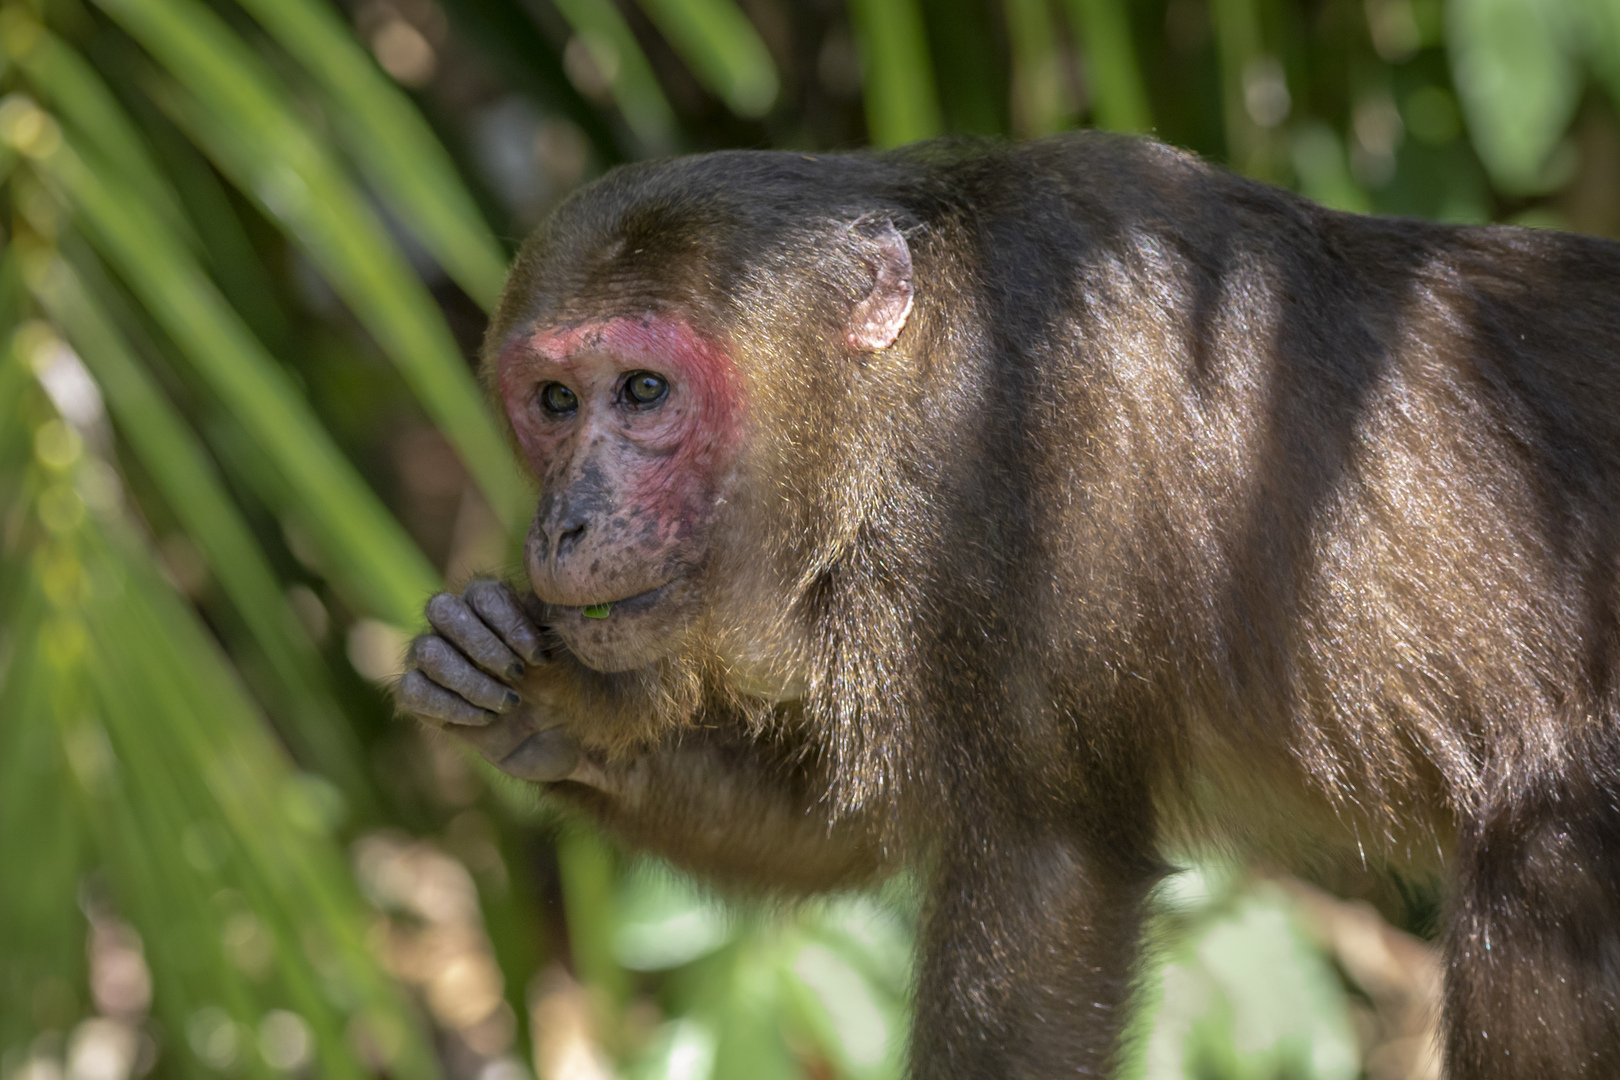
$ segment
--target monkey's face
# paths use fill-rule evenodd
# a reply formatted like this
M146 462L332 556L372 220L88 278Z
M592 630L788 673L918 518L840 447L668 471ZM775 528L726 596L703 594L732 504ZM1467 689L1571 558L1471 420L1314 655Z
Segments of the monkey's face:
M576 657L600 671L636 668L676 652L702 601L701 578L708 564L708 544L739 442L743 404L740 379L726 350L679 320L648 316L603 320L524 332L510 340L499 356L498 381L505 409L542 492L525 548L526 570L537 596L551 606L550 622Z

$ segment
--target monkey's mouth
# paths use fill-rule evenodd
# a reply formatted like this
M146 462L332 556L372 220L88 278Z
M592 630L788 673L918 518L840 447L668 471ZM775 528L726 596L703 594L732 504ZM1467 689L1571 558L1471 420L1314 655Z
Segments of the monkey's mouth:
M620 671L643 666L677 652L693 615L689 582L676 578L658 587L610 602L579 605L551 605L550 624L568 649L583 663L600 671Z
M646 611L655 605L673 582L667 582L652 589L622 599L582 605L556 605L559 611L572 615L576 612L586 619L607 619L614 615L632 616Z

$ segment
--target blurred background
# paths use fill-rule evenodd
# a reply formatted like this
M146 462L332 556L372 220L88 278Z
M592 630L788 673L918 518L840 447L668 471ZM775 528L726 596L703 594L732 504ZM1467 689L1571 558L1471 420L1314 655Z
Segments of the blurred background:
M385 692L428 594L477 572L509 566L533 496L483 403L471 360L512 249L560 197L619 161L722 147L849 149L959 132L1022 139L1083 125L1144 131L1340 209L1620 233L1620 0L259 0L0 0L0 1079L87 1080L190 1076L524 1080L898 1077L914 902L907 884L784 910L727 906L661 865L634 861L393 715ZM1204 862L1166 882L1127 1074L1150 1078L1434 1078L1435 960L1431 882L1300 883L1251 867Z

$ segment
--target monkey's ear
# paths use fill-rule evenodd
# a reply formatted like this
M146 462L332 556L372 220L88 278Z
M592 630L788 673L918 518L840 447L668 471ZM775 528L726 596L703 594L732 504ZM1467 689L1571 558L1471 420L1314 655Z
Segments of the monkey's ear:
M912 306L914 293L911 255L906 240L889 217L875 215L855 221L852 229L857 239L859 255L872 274L869 293L854 305L849 317L847 339L851 346L862 351L876 351L887 347L895 341L904 326Z

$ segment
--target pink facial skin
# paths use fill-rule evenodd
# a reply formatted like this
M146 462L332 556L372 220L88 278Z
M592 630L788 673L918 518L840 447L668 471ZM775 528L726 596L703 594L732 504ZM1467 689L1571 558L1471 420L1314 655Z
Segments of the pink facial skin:
M691 577L702 566L707 527L739 444L745 405L741 378L727 350L680 319L650 315L544 328L511 339L500 353L496 378L506 411L527 460L541 482L543 494L526 550L528 574L539 598L554 606L555 628L581 660L603 670L622 670L668 653L696 598ZM623 389L629 374L652 371L668 383L664 397L652 406L635 406ZM552 382L566 386L578 400L574 413L560 416L544 409L540 392ZM614 604L606 619L585 618L581 606ZM583 526L571 541L561 542L565 522Z

